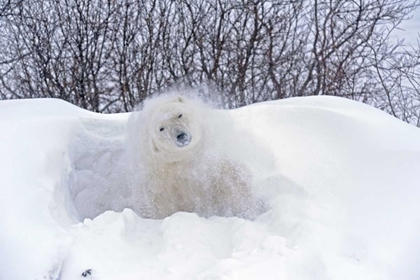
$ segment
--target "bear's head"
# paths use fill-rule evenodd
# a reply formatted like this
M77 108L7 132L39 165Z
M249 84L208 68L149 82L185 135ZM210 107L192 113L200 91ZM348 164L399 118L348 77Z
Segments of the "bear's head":
M153 110L149 124L149 133L153 152L164 160L170 162L174 162L182 160L189 155L189 152L197 147L202 137L202 120L195 107L190 101L181 96L178 96L158 106Z

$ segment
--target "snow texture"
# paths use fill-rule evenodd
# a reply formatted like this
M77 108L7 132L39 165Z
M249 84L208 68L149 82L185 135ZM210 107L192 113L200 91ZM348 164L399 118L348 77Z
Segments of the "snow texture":
M213 110L214 129L219 132L229 156L249 167L254 194L266 200L268 208L252 220L236 217L228 217L179 212L163 219L145 219L138 215L131 173L127 159L127 123L131 114L101 115L82 110L63 101L50 99L9 101L0 101L0 279L96 279L294 279L420 279L420 203L420 130L367 105L343 99L330 97L305 97L257 104L235 110Z

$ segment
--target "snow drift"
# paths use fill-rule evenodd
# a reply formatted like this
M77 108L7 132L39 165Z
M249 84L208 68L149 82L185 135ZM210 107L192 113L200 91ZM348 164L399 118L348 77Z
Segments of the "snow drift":
M419 279L420 236L420 130L371 107L352 101L330 97L305 97L258 104L236 110L215 112L215 123L229 123L219 127L229 150L251 168L256 192L267 199L268 209L252 221L234 217L200 217L193 213L176 213L162 220L143 219L130 209L135 208L125 156L126 123L130 114L101 115L85 111L62 101L49 99L9 101L0 101L0 279L305 279Z

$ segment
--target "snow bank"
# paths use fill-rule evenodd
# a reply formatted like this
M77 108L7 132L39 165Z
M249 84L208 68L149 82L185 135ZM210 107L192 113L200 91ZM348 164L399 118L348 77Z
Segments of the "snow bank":
M218 217L202 218L193 213L177 213L163 220L144 219L128 208L134 208L124 154L125 148L126 125L129 114L101 115L85 111L59 100L25 100L0 102L0 231L0 279L83 279L82 272L90 279L341 279L420 279L420 271L416 263L420 258L420 207L418 203L420 192L420 130L366 105L347 100L329 97L306 97L258 104L236 110L215 112L215 123L229 123L229 129L224 125L219 127L230 140L225 142L232 154L250 167L254 176L256 191L268 199L269 209L254 220Z

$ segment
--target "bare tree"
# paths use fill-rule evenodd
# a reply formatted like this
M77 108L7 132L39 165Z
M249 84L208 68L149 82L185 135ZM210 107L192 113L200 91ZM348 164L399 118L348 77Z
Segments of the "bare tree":
M357 0L353 1L335 0L322 1L294 0L192 0L146 0L108 1L92 0L4 0L0 8L0 98L54 97L64 99L84 108L98 112L115 112L128 111L149 96L175 85L203 89L202 85L212 85L207 92L227 108L234 108L261 101L312 95L334 95L361 101L377 107L405 121L420 125L419 45L410 48L392 40L393 31L420 5L420 0Z

